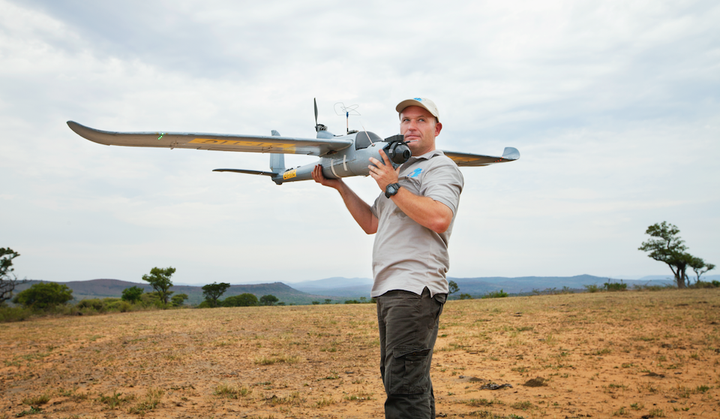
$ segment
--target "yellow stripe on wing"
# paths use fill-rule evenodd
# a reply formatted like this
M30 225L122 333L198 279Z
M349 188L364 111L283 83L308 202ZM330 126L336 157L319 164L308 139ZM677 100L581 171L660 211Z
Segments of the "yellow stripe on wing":
M215 145L222 145L244 147L253 147L266 149L271 148L279 148L285 150L290 154L295 151L295 145L291 144L277 142L265 141L232 140L209 139L205 138L196 138L189 143Z

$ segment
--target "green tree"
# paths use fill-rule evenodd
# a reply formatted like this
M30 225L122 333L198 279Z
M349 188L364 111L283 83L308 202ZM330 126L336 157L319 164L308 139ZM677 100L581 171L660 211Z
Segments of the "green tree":
M233 296L227 298L222 302L225 307L252 306L258 306L258 300L256 296L250 293L244 293L239 295Z
M121 299L134 304L141 301L144 291L142 288L135 286L124 289L122 292Z
M18 278L14 275L13 260L21 255L10 248L0 248L0 304L12 298L12 294L18 282Z
M706 264L704 260L701 258L696 257L692 257L688 265L692 268L696 275L696 283L700 282L701 275L715 268L715 264Z
M209 307L216 307L220 306L219 299L226 290L230 287L230 283L218 283L220 284L214 282L213 284L209 284L202 287L204 299L208 302Z
M271 306L278 302L279 300L276 296L272 295L265 295L260 298L260 303L263 305L267 306Z
M461 293L459 297L460 300L469 299L473 299L472 295L471 295L467 293Z
M173 286L173 284L170 278L175 272L177 269L170 267L162 269L161 268L153 267L149 275L143 275L142 279L150 283L150 284L158 295L161 301L164 305L168 304L169 299L173 292L168 290Z
M187 294L183 293L171 296L171 305L174 307L178 307L182 305L184 301L188 299L189 298Z
M642 243L638 250L649 252L648 257L664 263L668 265L673 273L678 288L686 288L686 270L688 265L692 260L693 256L684 251L688 248L683 244L684 242L678 235L680 231L676 226L663 221L662 223L657 223L648 227L645 234L650 235L652 238Z
M455 281L452 280L448 282L449 290L449 294L451 294L455 293L459 291L459 287Z
M19 304L26 307L44 310L51 307L64 304L73 299L72 290L65 285L51 282L34 284L29 288L17 294L13 300L14 303Z

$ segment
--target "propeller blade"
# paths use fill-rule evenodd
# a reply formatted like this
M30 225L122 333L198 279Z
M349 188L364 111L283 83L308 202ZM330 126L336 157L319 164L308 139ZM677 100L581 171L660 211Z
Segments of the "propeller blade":
M314 98L314 105L315 123L315 127L317 133L318 131L318 111L316 98Z

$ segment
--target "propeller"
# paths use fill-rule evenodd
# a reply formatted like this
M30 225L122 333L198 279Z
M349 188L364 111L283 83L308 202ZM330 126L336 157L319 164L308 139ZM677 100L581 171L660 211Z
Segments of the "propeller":
M315 124L315 128L316 132L324 131L328 130L326 126L322 124L318 124L318 111L316 98L314 98L314 104Z

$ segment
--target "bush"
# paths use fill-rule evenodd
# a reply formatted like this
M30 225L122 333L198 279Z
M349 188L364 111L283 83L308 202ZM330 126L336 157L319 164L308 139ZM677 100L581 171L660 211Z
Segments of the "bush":
M604 283L604 287L606 291L626 291L627 289L627 284L622 282L622 280L618 283L608 282Z
M141 297L144 292L142 288L135 286L124 289L122 292L122 300L127 301L131 303L137 303L141 301Z
M105 307L107 311L122 312L127 312L132 311L132 305L128 301L118 300L112 301L106 301ZM110 299L105 299L108 300Z
M250 293L246 293L234 296L226 298L223 302L223 306L228 307L251 306L257 306L259 303L258 298L254 295Z
M77 303L76 306L77 309L91 309L100 312L104 311L104 306L103 302L99 299L84 299Z
M17 294L13 300L14 303L23 305L23 307L44 310L55 306L62 305L73 299L72 294L72 290L63 284L50 282L46 283L40 283L34 284L29 288Z
M720 287L720 281L713 280L712 282L698 281L693 285L693 287L698 288L715 288Z
M263 295L259 300L262 305L273 305L279 301L279 300L276 296L269 294L271 295Z
M152 307L154 306L158 308L165 308L165 306L162 302L158 293L154 292L146 293L141 295L141 305L145 307Z
M593 284L589 285L583 285L583 286L587 291L588 292L593 293L598 292L601 290L599 286L596 284Z
M483 296L482 298L503 298L508 297L508 293L504 292L503 288L500 291L490 292Z
M16 307L0 306L0 322L5 322L22 321L27 319L31 317L33 313L31 309L27 308L20 307Z

